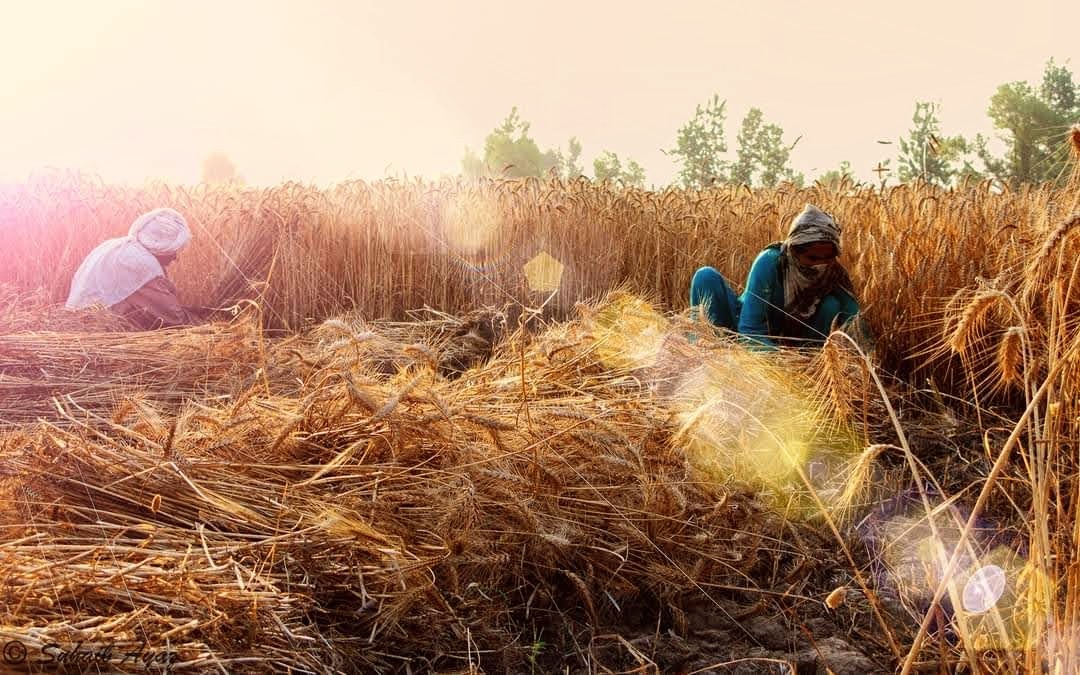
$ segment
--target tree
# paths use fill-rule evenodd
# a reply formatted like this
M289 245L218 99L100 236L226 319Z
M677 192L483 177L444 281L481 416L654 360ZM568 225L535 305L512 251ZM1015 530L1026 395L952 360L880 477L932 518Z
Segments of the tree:
M837 188L841 182L846 179L853 181L855 180L854 176L851 171L851 166L849 161L843 160L838 169L830 170L818 177L816 181L819 185L829 188Z
M463 174L469 177L475 178L487 175L488 171L487 167L483 159L478 156L472 149L467 147L462 162L462 166Z
M897 162L900 181L905 182L918 178L937 185L949 186L958 175L975 173L975 169L963 157L973 149L969 142L961 136L946 137L941 134L938 116L939 104L927 101L916 101L913 119L913 126L909 131L908 137L899 139L900 155ZM963 160L963 166L956 165Z
M580 163L580 159L582 151L582 143L575 137L571 137L568 142L568 150L565 156L561 152L558 152L558 167L560 176L567 179L572 179L584 175L584 169Z
M483 158L479 157L468 148L462 162L463 170L466 175L474 177L489 175L504 175L508 177L544 176L553 168L558 168L561 161L560 153L550 150L542 152L537 144L529 135L530 124L521 119L515 105L504 122L486 137Z
M547 177L552 173L564 179L570 180L585 175L581 160L583 145L577 137L570 137L565 152L560 148L542 150L529 134L530 124L521 119L515 106L506 119L486 137L483 157L467 147L462 162L463 173L467 176L475 177L499 175L509 177ZM605 174L631 185L643 186L645 177L643 167L631 160L624 168L615 153L605 153L593 167L601 166Z
M233 162L224 153L216 152L206 157L202 164L202 182L208 184L243 184L243 179L239 175Z
M1054 60L1050 59L1045 67L1043 79L1040 89L1040 94L1042 98L1056 114L1071 123L1079 121L1080 113L1080 92L1078 92L1078 85L1074 82L1072 73L1066 66L1055 64Z
M681 165L678 175L681 184L687 188L703 188L725 181L729 163L722 157L727 151L724 129L726 101L721 101L717 94L703 106L700 104L696 106L694 117L678 130L675 147L668 151Z
M643 168L635 161L630 158L624 168L617 154L610 151L605 151L595 159L593 164L595 180L600 181L608 180L622 182L626 185L636 187L644 187L645 175Z
M1077 87L1071 71L1065 65L1058 65L1051 59L1046 66L1041 84L1037 89L1027 82L1017 81L1001 85L991 99L988 113L1007 148L1004 157L994 157L987 147L987 139L981 136L977 137L975 146L989 173L1003 182L1014 184L1025 182L1063 181L1068 175L1068 152L1065 142L1067 130L1080 116Z
M1036 182L1043 179L1051 153L1048 144L1046 129L1053 127L1056 121L1053 111L1037 94L1028 83L1018 81L1001 85L992 98L988 113L996 128L1003 130L1002 138L1008 146L1005 157L997 162L986 161L988 169L995 173L999 179L1015 183L1026 182ZM984 142L979 148L985 154L986 148Z
M783 179L801 185L804 176L793 171L788 165L792 146L787 146L783 141L783 129L775 124L766 124L761 109L751 108L743 120L737 139L737 155L736 162L730 166L727 182L749 185L772 187Z

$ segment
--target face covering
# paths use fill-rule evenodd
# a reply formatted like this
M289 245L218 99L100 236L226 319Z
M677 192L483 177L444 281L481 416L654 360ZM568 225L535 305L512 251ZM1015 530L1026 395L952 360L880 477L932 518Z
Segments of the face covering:
M850 282L844 269L837 261L809 266L800 265L791 248L821 242L832 243L838 256L841 252L840 241L840 227L833 217L808 203L803 211L792 221L787 237L781 245L782 263L786 270L784 278L784 312L804 323L813 315L821 299L839 285L850 291Z
M829 263L825 263L814 265L806 265L796 262L796 266L800 272L810 278L817 278L826 272L830 267Z

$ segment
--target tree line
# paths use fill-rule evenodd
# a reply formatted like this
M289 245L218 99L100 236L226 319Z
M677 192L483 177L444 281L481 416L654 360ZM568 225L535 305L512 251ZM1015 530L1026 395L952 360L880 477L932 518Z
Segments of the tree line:
M970 178L992 178L1004 184L1064 182L1069 174L1069 153L1066 140L1071 125L1080 122L1080 94L1071 69L1051 59L1045 66L1041 83L1018 81L1001 84L991 98L987 113L1005 150L1000 156L991 150L991 139L980 134L972 138L943 135L940 129L940 103L916 100L911 129L898 142L899 155L882 159L876 170L881 179L892 174L903 182L919 179L946 187ZM780 126L767 120L760 108L751 108L740 123L732 155L725 135L726 103L718 94L697 106L692 117L677 130L674 146L664 151L680 166L675 180L684 188L699 188L729 183L772 188L782 182L803 186L807 177L790 167L790 155L799 138L789 142ZM467 149L461 165L465 176L500 175L510 177L555 175L569 179L588 175L581 164L582 144L576 137L570 138L565 148L542 149L530 135L530 126L514 107L506 119L487 136L480 153ZM620 181L626 185L644 187L645 171L639 163L605 148L592 164L592 179ZM838 168L818 176L816 180L830 185L851 174L851 165L845 161Z

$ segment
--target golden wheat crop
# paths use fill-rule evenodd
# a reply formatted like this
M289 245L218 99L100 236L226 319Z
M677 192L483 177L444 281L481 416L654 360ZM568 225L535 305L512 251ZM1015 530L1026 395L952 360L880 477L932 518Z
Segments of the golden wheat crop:
M1066 186L998 191L987 182L945 191L922 183L878 190L862 186L644 191L577 179L347 183L324 189L292 184L266 189L107 186L84 176L54 174L0 189L0 423L3 576L7 582L1 637L27 639L15 626L37 625L34 639L165 639L194 670L294 667L306 670L395 667L419 653L433 665L525 669L539 641L522 642L525 628L545 627L567 659L596 668L599 643L617 638L645 671L648 659L620 634L597 634L637 611L682 637L707 614L726 613L732 627L763 609L795 615L809 599L877 634L877 653L908 673L930 662L972 670L1075 672L1080 665L1080 455L1080 173ZM683 317L690 276L699 265L714 265L738 285L761 246L778 239L806 201L835 213L844 229L844 255L882 358L863 358L836 332L818 354L754 355ZM189 305L258 308L235 322L155 334L125 334L116 319L56 309L76 264L101 239L121 234L138 213L163 204L182 211L196 234L172 273ZM1008 584L993 608L964 607L965 593L995 573ZM859 548L860 528L911 486L916 497ZM482 305L510 305L522 321L448 317ZM539 285L525 271L540 252L546 277ZM305 330L283 339L259 326ZM545 324L535 337L515 326ZM1080 126L1069 137L1080 155Z
M544 300L530 289L522 269L536 255L545 251L563 265L560 290L549 304L554 313L565 316L577 301L598 297L619 283L676 311L686 306L690 276L698 266L713 265L740 287L755 255L768 242L781 239L791 218L809 201L835 213L844 228L844 255L866 313L886 355L899 360L934 339L933 321L938 302L975 282L1024 263L1033 242L1042 241L1077 204L1076 192L1030 187L998 193L986 182L948 192L928 185L901 186L881 191L845 183L833 188L754 190L727 187L698 191L671 189L655 192L580 181L534 180L348 182L324 189L292 183L265 189L181 187L154 184L139 188L108 186L82 175L48 174L22 184L0 187L0 251L5 252L0 281L23 291L42 289L54 300L63 300L73 271L85 254L103 239L122 234L140 212L162 204L179 209L192 222L195 238L171 271L187 304L226 307L242 299L258 299L270 326L294 328L350 310L369 318L403 319L408 310L426 306L454 314L481 305L514 301L530 306Z

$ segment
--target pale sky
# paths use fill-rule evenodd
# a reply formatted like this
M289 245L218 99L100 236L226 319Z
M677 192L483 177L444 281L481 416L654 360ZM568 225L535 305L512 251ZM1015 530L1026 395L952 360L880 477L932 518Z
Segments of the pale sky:
M660 151L673 146L677 128L692 116L695 105L717 93L728 102L728 137L732 145L742 117L752 105L784 128L787 141L802 136L791 157L795 167L813 177L847 159L865 179L877 161L897 153L895 140L909 128L915 99L939 100L944 133L991 132L985 111L998 84L1013 80L1039 81L1045 62L1052 56L1080 75L1080 0L1044 0L1004 3L939 0L811 2L781 1L706 2L480 1L148 1L94 0L63 2L0 0L0 123L7 133L0 156L0 179L17 180L43 166L86 169L109 181L140 182L151 177L186 183L198 181L202 159L215 150L229 155L248 182L263 185L289 180L324 183L353 178L458 173L466 145L480 150L485 136L516 104L541 146L564 145L571 135L582 140L586 167L604 149L643 164L650 184L672 181L677 166Z

